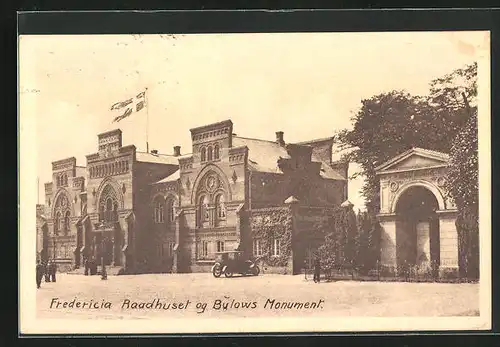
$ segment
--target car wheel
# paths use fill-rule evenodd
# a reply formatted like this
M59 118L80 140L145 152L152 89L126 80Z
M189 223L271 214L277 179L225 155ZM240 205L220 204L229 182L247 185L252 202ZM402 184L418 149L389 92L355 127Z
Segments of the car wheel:
M253 275L255 276L259 275L260 271L260 269L256 264L253 269Z
M222 272L222 269L220 265L215 265L213 269L213 276L217 278L221 276Z
M224 276L228 278L233 276L232 272L226 270L224 274L226 275Z

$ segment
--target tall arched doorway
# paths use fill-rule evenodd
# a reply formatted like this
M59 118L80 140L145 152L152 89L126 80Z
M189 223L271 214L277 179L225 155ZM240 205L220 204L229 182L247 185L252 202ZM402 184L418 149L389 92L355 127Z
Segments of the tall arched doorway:
M99 224L94 225L94 232L86 236L89 238L85 244L89 244L90 256L99 262L103 261L105 265L121 265L121 253L122 243L121 230L119 222L119 211L123 204L123 199L115 185L110 183L104 183L100 191L97 203Z
M396 229L396 257L398 268L402 269L409 267L416 266L420 268L427 268L437 275L440 263L440 240L439 219L436 213L439 209L438 202L434 194L427 188L420 186L415 186L407 189L403 192L396 203L395 207L397 228Z

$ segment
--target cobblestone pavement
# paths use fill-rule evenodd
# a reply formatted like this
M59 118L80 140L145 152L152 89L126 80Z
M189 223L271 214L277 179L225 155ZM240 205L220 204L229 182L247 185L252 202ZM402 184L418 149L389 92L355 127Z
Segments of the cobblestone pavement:
M280 316L357 316L374 317L479 315L479 284L407 283L339 281L319 284L305 280L303 276L264 275L253 277L215 278L209 273L197 274L152 274L129 276L111 276L102 281L99 276L59 275L56 283L42 283L42 288L37 290L37 318L91 319L95 318L124 319L171 318L203 315L207 317L226 317L230 315L237 317Z

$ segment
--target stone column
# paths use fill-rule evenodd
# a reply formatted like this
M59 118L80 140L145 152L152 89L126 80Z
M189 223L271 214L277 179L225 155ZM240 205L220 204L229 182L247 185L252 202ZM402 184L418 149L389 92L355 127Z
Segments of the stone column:
M79 217L74 217L70 219L70 227L69 234L74 241L70 241L67 247L70 247L71 251L71 266L70 264L71 269L75 269L76 268L77 258L79 261L80 257L80 254L78 244L78 235L77 237L79 225L77 225L79 220Z
M180 269L180 265L179 262L181 257L179 256L180 248L181 250L180 241L181 223L181 219L182 211L178 211L180 212L176 213L175 220L175 230L174 243L175 243L173 255L172 273L178 273Z
M235 210L236 220L235 227L236 225L236 231L237 239L239 243L240 250L243 250L247 256L252 257L251 246L251 242L247 231L242 225L244 221L245 216L242 216L245 212L243 208L244 204L242 203L237 206Z
M380 255L381 265L385 267L390 269L395 270L397 265L397 254L396 239L397 223L395 214L379 214L378 217L380 222L381 228L380 250L381 254Z
M115 257L117 252L116 249L118 241L116 238L116 228L118 228L118 225L114 225L116 226L112 229L110 237L111 243L111 264L109 265L114 266L119 264L115 264Z
M298 231L297 223L297 219L299 204L298 200L292 196L292 197L286 199L284 203L288 206L288 212L291 217L292 221L291 240L292 245L291 246L290 255L287 263L286 270L286 274L291 274L293 275L298 273L298 270L294 271L296 267L294 267L294 260L295 256L294 247L293 247L296 241L297 236L296 235Z
M129 220L134 217L131 216L129 211L119 214L119 224L121 231L121 235L123 240L120 244L121 247L118 249L119 265L123 266L127 271L132 270L133 264L127 264L127 253L131 252L130 246L131 247L133 246L129 243L130 239Z
M455 223L457 214L456 210L447 210L443 211L437 211L439 218L440 249L440 276L458 276L458 253L459 255L458 235Z

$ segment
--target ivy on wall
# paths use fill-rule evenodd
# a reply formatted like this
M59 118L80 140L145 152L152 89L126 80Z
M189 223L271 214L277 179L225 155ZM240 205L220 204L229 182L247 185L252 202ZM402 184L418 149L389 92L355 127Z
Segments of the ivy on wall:
M461 211L457 218L456 223L458 235L459 257L459 271L461 277L471 279L479 279L479 228L477 216L476 212Z
M252 231L254 239L261 239L262 254L261 259L270 266L287 266L291 254L292 246L292 230L293 226L292 215L289 208L270 208L252 213L251 220ZM275 256L273 252L274 239L278 239L280 244L280 254Z
M357 271L361 273L368 273L370 269L375 269L380 259L380 246L381 228L377 218L368 212L359 212L356 214L351 207L338 207L328 212L328 216L313 227L324 235L324 241L318 249L315 255L319 257L322 271L328 272L334 270L348 269Z

